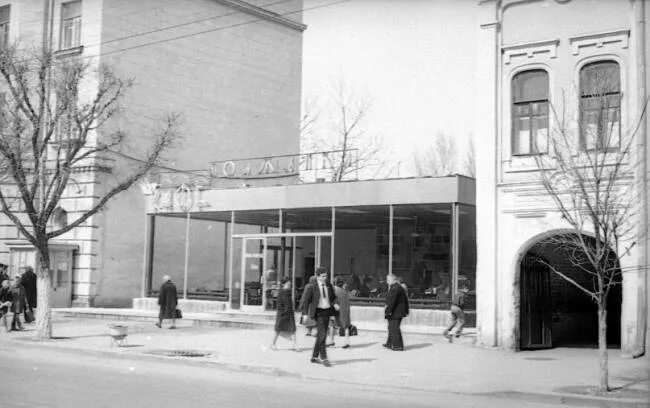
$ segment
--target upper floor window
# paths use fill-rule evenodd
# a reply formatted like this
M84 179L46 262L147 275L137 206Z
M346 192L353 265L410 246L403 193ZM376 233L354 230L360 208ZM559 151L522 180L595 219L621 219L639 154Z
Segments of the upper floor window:
M529 70L515 75L512 81L512 155L526 155L548 153L548 124L549 84L547 71L542 70Z
M585 65L580 72L580 140L582 148L588 150L604 150L610 148L618 148L620 140L621 95L620 86L620 69L618 63L611 61L602 61Z
M81 45L81 11L82 1L74 1L62 4L61 15L61 41L60 49L66 49L78 47Z
M5 49L8 45L9 34L10 18L10 6L4 6L0 8L0 48Z

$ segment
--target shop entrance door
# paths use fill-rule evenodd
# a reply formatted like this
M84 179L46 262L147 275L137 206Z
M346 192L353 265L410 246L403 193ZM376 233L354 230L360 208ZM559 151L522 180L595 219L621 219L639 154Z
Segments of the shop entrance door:
M265 303L266 281L264 278L264 272L267 247L267 241L265 237L244 237L242 242L241 281L241 290L240 294L241 304L241 310L248 311L263 311Z
M252 312L270 311L277 309L277 298L281 287L280 283L283 277L290 278L292 282L292 298L295 306L299 299L303 288L310 276L314 274L315 267L325 266L331 269L333 255L331 250L332 234L328 232L302 232L296 233L234 234L232 239L241 239L241 270L232 276L239 276L239 282L232 282L235 288L239 283L239 289L231 300L231 308ZM309 259L312 259L311 268L306 268Z

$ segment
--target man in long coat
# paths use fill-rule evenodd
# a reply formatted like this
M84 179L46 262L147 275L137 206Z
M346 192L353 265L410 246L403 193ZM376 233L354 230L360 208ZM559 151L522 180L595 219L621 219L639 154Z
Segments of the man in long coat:
M30 311L37 307L37 277L34 272L32 267L26 267L24 272L21 277L21 283L25 289L27 301L27 305Z
M165 275L159 292L158 303L160 307L159 318L159 322L155 324L160 329L162 326L163 319L171 319L172 323L169 329L176 329L175 325L177 302L177 290L175 285L171 282L171 278L167 275Z
M403 341L400 327L402 319L408 315L409 309L408 299L404 288L400 285L396 276L392 275L387 275L387 283L389 287L386 298L385 317L388 321L388 337L387 342L382 346L397 351L404 351Z

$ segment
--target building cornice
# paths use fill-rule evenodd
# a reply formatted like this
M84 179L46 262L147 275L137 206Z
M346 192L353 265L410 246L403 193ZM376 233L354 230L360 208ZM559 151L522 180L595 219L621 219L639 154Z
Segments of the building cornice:
M533 58L537 54L547 53L552 58L556 58L557 54L557 47L559 43L559 39L551 39L553 40L548 40L525 43L508 45L502 46L502 52L504 56L504 64L510 64L512 57L525 56L528 58Z
M621 48L626 49L629 45L629 41L630 29L623 29L621 30L611 31L599 33L594 33L571 37L569 39L573 55L578 55L581 48L589 47L593 46L597 48L601 48L605 45L620 43Z
M273 12L240 0L213 0L219 3L226 6L259 18L277 23L301 32L305 30L308 27L304 24L285 17L280 14Z

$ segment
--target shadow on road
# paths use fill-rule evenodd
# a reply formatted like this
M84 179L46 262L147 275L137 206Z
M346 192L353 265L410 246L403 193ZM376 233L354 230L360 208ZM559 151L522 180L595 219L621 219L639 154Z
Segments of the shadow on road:
M407 351L421 348L425 348L433 345L433 343L421 343L419 344L409 345L404 347L404 350Z
M341 360L331 361L332 366L344 365L348 364L359 363L368 363L376 360L378 359L372 358L358 358L360 359L355 359Z
M377 342L368 342L368 343L350 344L350 348L363 348L368 347L379 343Z

